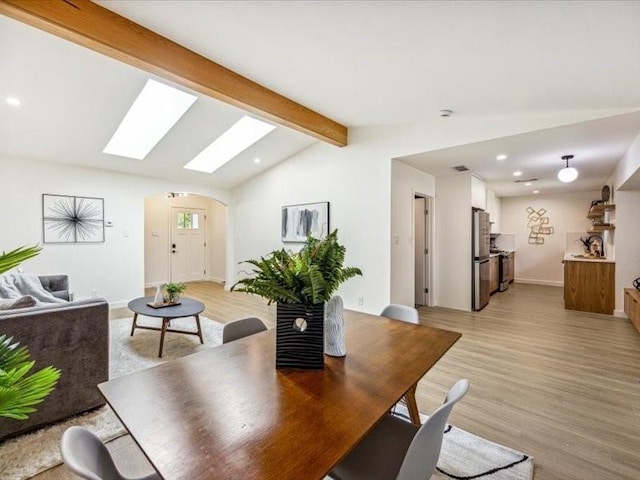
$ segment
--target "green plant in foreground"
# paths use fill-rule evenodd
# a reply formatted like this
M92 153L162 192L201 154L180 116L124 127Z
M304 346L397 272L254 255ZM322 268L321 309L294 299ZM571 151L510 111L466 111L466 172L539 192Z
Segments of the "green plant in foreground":
M0 256L0 274L4 273L9 270L17 266L24 261L36 256L41 252L42 248L38 245L29 247L22 246L8 252L3 252Z
M49 366L29 375L27 375L36 362L30 359L30 355L26 347L20 347L18 342L12 344L13 338L5 335L0 335L0 416L21 420L27 419L29 414L37 411L33 406L43 401L53 390L61 374L60 370Z
M258 260L252 259L245 262L254 266L251 277L239 280L231 289L261 296L267 299L269 303L302 304L310 305L327 302L341 283L357 275L363 275L358 267L343 267L346 248L338 242L336 229L323 239L309 237L300 252L294 253L283 249L275 251Z

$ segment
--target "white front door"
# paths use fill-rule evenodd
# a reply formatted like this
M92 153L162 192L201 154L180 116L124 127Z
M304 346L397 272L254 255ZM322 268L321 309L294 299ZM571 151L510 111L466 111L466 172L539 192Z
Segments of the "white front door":
M172 235L171 242L171 282L184 282L204 280L206 273L206 253L205 210L176 207L172 207L171 212Z

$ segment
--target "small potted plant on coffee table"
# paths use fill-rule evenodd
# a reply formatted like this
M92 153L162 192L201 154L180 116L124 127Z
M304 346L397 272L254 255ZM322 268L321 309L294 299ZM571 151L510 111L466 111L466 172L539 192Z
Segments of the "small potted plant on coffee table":
M180 295L186 290L187 286L183 283L173 283L169 282L171 283L167 283L165 289L167 293L166 302L167 303L175 304L180 302Z

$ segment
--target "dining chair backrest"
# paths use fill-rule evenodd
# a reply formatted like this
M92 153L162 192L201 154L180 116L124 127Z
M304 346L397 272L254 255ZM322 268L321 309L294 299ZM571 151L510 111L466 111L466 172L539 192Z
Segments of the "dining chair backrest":
M65 465L76 475L86 480L160 480L159 476L154 473L134 479L123 476L117 468L107 448L100 439L92 432L85 428L77 426L72 426L63 433L60 450Z
M442 406L435 411L420 428L411 442L397 476L395 480L403 480L430 479L435 470L440 454L446 422L454 405L465 396L469 388L469 380L461 379L449 391Z
M249 317L230 322L224 325L222 335L222 343L225 344L238 339L267 330L266 326L259 318L253 317Z
M382 310L381 316L388 318L399 320L410 323L419 323L419 317L418 312L415 308L403 305L395 304L391 304L386 307Z

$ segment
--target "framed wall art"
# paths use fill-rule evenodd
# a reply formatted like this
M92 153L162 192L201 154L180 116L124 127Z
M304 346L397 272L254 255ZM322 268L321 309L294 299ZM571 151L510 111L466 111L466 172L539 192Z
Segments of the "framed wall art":
M329 202L320 202L307 204L284 206L282 207L281 220L282 241L286 243L302 243L306 241L308 236L311 235L316 238L321 238L329 233Z
M105 241L104 228L104 198L83 197L48 194L42 194L43 214L43 243L100 243Z

